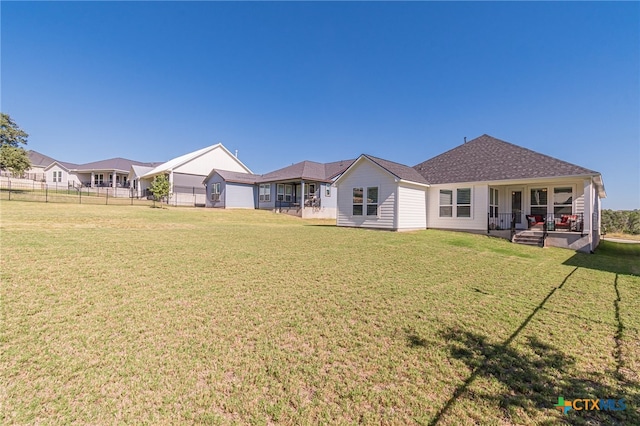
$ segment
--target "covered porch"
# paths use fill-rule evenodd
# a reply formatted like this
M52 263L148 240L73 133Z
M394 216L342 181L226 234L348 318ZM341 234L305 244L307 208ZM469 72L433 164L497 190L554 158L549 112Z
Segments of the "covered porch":
M554 246L590 252L594 240L599 239L599 229L599 201L591 179L568 179L564 180L512 183L501 185L488 185L487 233L510 239L511 241L542 246Z
M87 187L96 188L108 187L113 188L129 188L130 182L128 179L128 172L109 170L96 170L88 173L82 172L78 174L83 186Z
M295 180L297 181L280 182L275 184L276 188L275 209L278 212L294 214L303 217L303 209L317 209L321 208L322 200L320 190L323 185L322 182L315 181Z

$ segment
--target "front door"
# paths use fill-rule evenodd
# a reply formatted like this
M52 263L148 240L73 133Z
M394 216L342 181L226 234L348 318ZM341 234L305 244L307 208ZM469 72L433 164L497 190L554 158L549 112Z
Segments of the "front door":
M522 215L523 201L523 191L520 189L515 189L511 191L511 211L515 216L516 228L523 228L523 219Z

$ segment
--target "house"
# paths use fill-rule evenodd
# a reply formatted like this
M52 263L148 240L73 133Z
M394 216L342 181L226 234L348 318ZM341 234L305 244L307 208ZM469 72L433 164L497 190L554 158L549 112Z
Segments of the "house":
M147 190L149 186L150 182L149 180L143 180L140 178L152 170L160 164L155 162L153 165L148 166L136 165L132 165L127 176L127 179L132 189L132 195L136 198L143 197L147 195Z
M28 151L32 166L27 174L35 180L41 180L52 186L76 187L88 187L93 188L100 187L129 188L128 174L132 166L152 166L154 163L146 163L119 157L82 164L76 164L57 160L35 151Z
M413 167L429 185L422 188L426 196L425 214L427 218L420 228L432 228L491 234L508 238L515 242L564 247L587 252L594 250L600 240L600 200L606 196L600 173L485 135L477 138ZM383 216L381 211L361 223L354 216L354 208L360 204L354 189L374 187L384 184L382 177L366 171L371 167L370 162L355 162L336 182L339 194L352 194L350 201L346 198L339 200L338 226L363 226L401 230L406 228L389 225L389 218ZM394 220L399 222L406 211L403 203L395 202ZM398 197L399 191L388 193L388 197Z
M255 209L257 204L257 199L256 180L258 176L254 174L214 169L202 182L206 189L206 207L226 208L231 209L235 208L242 209Z
M337 179L337 222L338 226L346 226L384 229L402 231L425 229L427 221L426 212L427 193L428 185L426 179L413 168L386 160L363 154Z
M161 164L145 173L139 177L137 186L146 189L157 175L168 175L170 186L170 204L181 205L204 205L206 197L203 181L213 169L217 169L252 174L251 170L246 166L234 155L225 148L221 143L214 145L180 156Z
M55 159L33 150L28 150L27 154L31 164L31 168L25 172L24 177L28 179L36 181L44 182L46 181L45 172L45 168L56 161ZM75 166L70 163L63 163L67 166Z
M203 182L206 187L207 198L206 207L235 208L254 208L271 210L281 213L285 213L305 218L336 218L336 189L333 185L334 180L352 164L354 160L344 160L330 163L321 163L310 161L304 161L261 175L257 175L214 169Z

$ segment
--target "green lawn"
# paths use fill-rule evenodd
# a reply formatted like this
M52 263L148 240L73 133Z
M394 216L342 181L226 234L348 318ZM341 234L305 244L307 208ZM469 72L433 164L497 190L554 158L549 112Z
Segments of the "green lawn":
M401 233L336 228L326 221L307 221L268 212L37 203L2 201L1 208L1 423L275 424L558 424L640 424L640 245L603 244L596 255L577 254L568 250L520 246L484 236L436 231ZM566 399L626 398L626 411L571 411L565 416L554 408L560 395Z

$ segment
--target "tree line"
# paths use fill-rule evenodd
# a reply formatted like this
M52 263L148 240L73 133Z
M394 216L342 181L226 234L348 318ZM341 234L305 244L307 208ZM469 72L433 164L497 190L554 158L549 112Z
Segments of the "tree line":
M630 210L615 210L605 209L601 211L601 226L604 231L608 233L624 233L637 235L640 234L640 209Z

